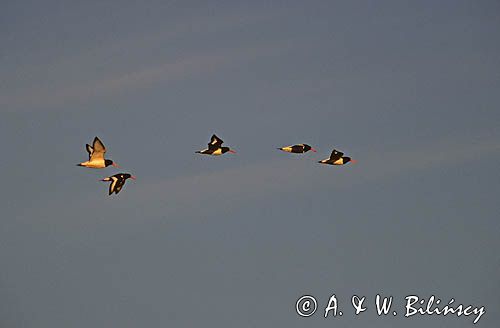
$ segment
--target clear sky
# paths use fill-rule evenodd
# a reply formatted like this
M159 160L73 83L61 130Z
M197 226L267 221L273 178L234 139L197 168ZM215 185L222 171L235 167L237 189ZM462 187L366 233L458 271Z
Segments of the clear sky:
M500 2L492 1L61 1L2 1L0 16L0 135L2 142L0 204L0 328L177 327L472 327L472 318L424 316L403 319L404 296L413 294L487 307L477 327L498 327L500 320L500 204ZM87 158L84 146L97 135L103 140L112 159L139 179L127 182L119 196L107 197L107 185L97 180L120 171L113 168L94 170L74 166ZM310 319L295 314L295 301L304 294L315 295L323 308L333 292L339 297L344 317L323 319L320 311ZM205 146L214 132L239 153L213 158L193 154ZM372 304L376 293L394 296L398 316L377 317ZM358 164L332 168L315 163L329 155L333 147L358 160ZM320 151L299 157L277 151L276 147L302 142L311 144ZM368 312L355 318L349 300L354 293L369 298Z

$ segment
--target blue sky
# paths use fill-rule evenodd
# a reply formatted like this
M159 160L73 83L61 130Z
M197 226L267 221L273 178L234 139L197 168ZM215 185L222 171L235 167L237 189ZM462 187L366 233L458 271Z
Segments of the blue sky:
M345 303L354 294L391 294L400 300L410 294L434 296L487 307L479 325L492 328L498 324L499 216L500 110L499 4L494 1L377 1L290 1L286 2L198 1L88 1L82 3L59 1L5 1L0 14L0 77L0 136L3 140L0 236L0 325L7 327L74 327L243 326L328 327L340 321L344 327L383 327L394 324L406 327L471 327L472 319L447 317L379 318L372 312L364 316L345 315L342 319L300 318L294 313L294 302L304 293L314 294L324 303L334 291ZM139 179L128 182L118 197L107 197L107 185L96 180L118 172L113 169L88 170L74 166L87 157L83 146L98 135L108 148L108 156ZM197 156L193 152L204 147L214 132L239 153L215 158ZM358 160L358 164L331 168L315 162L328 156L333 147ZM303 142L313 145L319 152L296 157L277 151L276 147Z

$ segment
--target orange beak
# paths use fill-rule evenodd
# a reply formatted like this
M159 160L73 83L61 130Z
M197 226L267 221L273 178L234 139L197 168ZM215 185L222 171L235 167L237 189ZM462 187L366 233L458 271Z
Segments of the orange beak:
M136 180L136 177L134 176L129 177L134 180Z
M117 164L113 162L112 166L116 168L121 168L121 167L117 165Z
M317 152L317 150L313 148L311 148L311 151L316 152Z
M357 162L357 160L351 159L352 164L356 164Z
M237 152L231 149L230 151L229 149L229 152L234 154Z

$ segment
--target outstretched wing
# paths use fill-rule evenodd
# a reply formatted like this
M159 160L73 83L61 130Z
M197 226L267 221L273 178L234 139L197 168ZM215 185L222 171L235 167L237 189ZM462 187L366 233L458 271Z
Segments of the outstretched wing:
M108 178L106 178L113 182L109 185L109 195L113 194L115 191L119 181L119 178L116 176L112 176Z
M93 149L91 154L90 155L90 161L99 160L104 160L104 156L106 152L106 148L105 147L98 137L95 137L93 144L91 148Z
M330 160L337 160L341 158L341 157L345 154L334 149L333 150L330 156Z
M94 151L92 147L93 146L91 146L88 144L86 144L86 151L88 152L89 156L89 160L91 159L93 151Z
M208 145L209 149L217 149L221 147L223 143L223 140L218 137L214 134L211 138L211 140L209 144Z
M122 177L118 177L113 190L117 195L120 192L126 181L126 179Z

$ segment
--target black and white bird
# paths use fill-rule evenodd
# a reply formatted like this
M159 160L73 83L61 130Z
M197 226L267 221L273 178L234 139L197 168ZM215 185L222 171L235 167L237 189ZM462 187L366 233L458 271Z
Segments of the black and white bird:
M132 178L130 179L136 180L136 177L131 175L132 174L124 173L119 173L112 176L105 178L99 181L109 181L111 182L109 186L109 195L112 195L113 193L118 194L122 189L127 179Z
M341 152L334 149L333 150L329 158L319 161L318 163L324 164L335 165L343 165L349 162L354 163L356 163L356 160L354 160L349 157L343 156L345 154Z
M236 153L236 152L228 147L222 147L222 144L225 142L214 134L211 138L210 143L208 143L208 148L203 150L197 151L196 152L196 153L208 155L217 156L221 155L227 152L232 153Z
M295 145L287 146L279 148L278 149L283 151L285 152L303 154L301 153L305 153L309 151L317 152L314 148L307 144L297 144Z
M77 164L77 166L81 166L89 168L94 168L98 169L107 167L111 165L112 166L119 168L119 166L111 160L104 158L106 152L106 148L97 136L94 139L92 146L86 143L86 149L90 158L87 161Z

